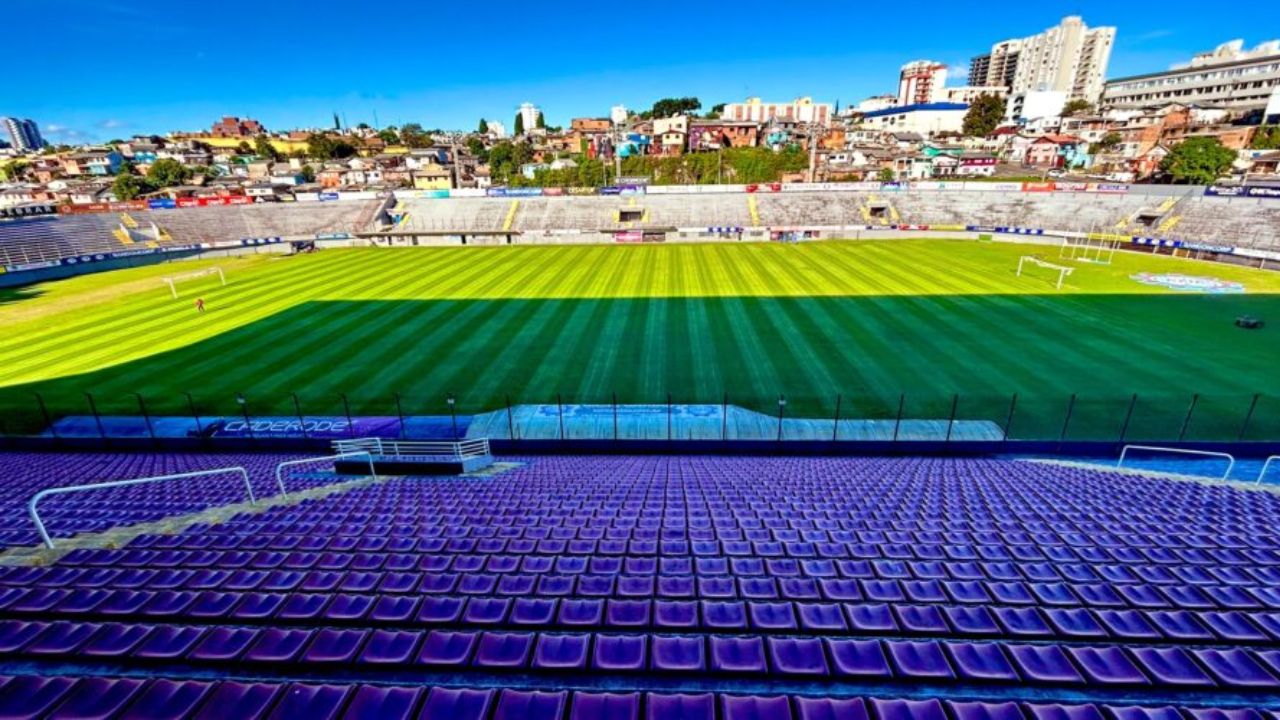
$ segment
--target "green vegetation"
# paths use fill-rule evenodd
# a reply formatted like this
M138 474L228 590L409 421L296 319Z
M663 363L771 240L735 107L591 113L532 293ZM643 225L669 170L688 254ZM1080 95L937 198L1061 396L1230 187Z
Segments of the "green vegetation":
M1082 99L1076 99L1066 102L1061 113L1065 117L1072 117L1080 115L1086 115L1092 113L1094 109L1093 105L1089 101Z
M314 159L341 159L351 157L357 154L357 148L346 140L322 134L313 134L307 137L307 156Z
M978 97L971 105L963 121L963 135L971 137L984 137L991 134L1000 124L1003 120L1006 108L1005 98L984 94Z
M1223 146L1217 138L1203 137L1194 137L1173 146L1161 163L1160 169L1176 183L1205 185L1213 183L1227 173L1236 157L1235 152Z
M695 97L683 97L681 98L664 98L656 101L648 113L642 113L642 117L649 118L665 118L694 113L702 107L699 99Z
M1265 125L1257 129L1251 143L1251 148L1258 150L1269 150L1280 149L1280 126L1272 125Z
M36 286L0 300L0 411L15 424L40 424L32 393L41 392L52 414L86 414L84 391L92 392L102 413L137 413L136 390L155 414L186 414L186 391L205 413L235 414L235 393L245 393L255 414L292 414L291 392L298 392L306 413L340 414L343 391L356 414L394 413L394 393L403 393L406 412L441 413L445 393L456 393L462 413L479 412L521 402L607 402L615 391L621 402L718 402L727 391L732 402L768 412L785 393L790 417L831 416L836 393L844 395L843 417L893 417L903 392L906 417L944 419L959 392L958 417L1004 421L1012 393L1020 393L1013 436L1058 438L1071 393L1078 394L1068 438L1114 439L1133 393L1140 395L1128 437L1149 440L1178 434L1192 393L1201 393L1188 438L1234 440L1254 393L1262 393L1248 437L1280 437L1280 384L1274 371L1280 333L1235 329L1236 315L1280 318L1280 277L1263 271L1121 252L1112 266L1078 263L1063 292L1053 290L1056 273L1031 270L1016 278L1018 257L1046 250L1006 243L916 241L644 246L579 246L334 250L287 259L218 260L228 275L226 288L213 277L185 282L176 301L158 278L194 269L202 263L171 264L86 276ZM1212 296L1177 294L1137 283L1128 276L1141 271L1183 273L1241 281L1248 294ZM199 295L210 309L201 316L190 306Z
M1089 151L1091 155L1110 153L1120 146L1123 141L1123 137L1118 132L1108 132L1101 138L1090 146Z

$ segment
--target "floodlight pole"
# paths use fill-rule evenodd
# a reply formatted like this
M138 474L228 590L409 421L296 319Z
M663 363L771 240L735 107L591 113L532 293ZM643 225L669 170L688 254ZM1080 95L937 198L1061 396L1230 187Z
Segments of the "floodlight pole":
M1184 418L1179 434L1178 441L1182 442L1184 439L1200 396L1199 393L1194 393Z
M405 438L406 426L405 417L403 411L400 392L394 393L395 397L397 412L397 416L400 424L398 436L401 438Z
M49 428L55 442L60 439L59 432L52 422L42 395L38 392L34 392L33 394L37 402L45 427Z
M514 425L511 400L510 400L509 394L505 396L506 405L509 439L513 441L516 440L514 429Z
M838 393L836 400L834 419L833 426L832 441L834 442L838 440L838 432L841 409L842 395Z
M107 442L106 437L100 416L94 399L91 393L87 392L83 393L87 401L93 415L99 435L104 447L106 447Z
M150 437L154 445L156 441L156 436L144 398L140 392L134 392L136 398Z
M1135 410L1138 399L1138 394L1134 393L1131 397L1131 399L1120 433L1118 441L1122 443L1125 441L1131 422L1132 417Z
M448 393L446 399L450 412L452 428L452 436L455 441L458 439L458 431L456 413L456 398L452 393Z
M183 392L188 402L189 409L196 424L197 435L203 437L203 429L201 421L196 408L192 394L189 392Z
M1250 406L1247 412L1238 435L1237 442L1243 442L1260 398L1260 394L1254 393Z
M781 441L783 438L783 422L785 409L787 402L784 395L780 394L778 397L778 409L777 432L777 441Z

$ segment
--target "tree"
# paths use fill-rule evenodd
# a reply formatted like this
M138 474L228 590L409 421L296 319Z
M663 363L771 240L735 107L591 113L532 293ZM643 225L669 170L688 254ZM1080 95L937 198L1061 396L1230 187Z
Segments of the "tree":
M1223 146L1217 138L1203 137L1194 137L1174 146L1161 162L1160 169L1176 183L1206 185L1211 184L1227 173L1236 157L1235 152Z
M379 131L377 137L382 140L385 144L390 145L398 144L401 140L394 130L388 128Z
M1257 130L1251 143L1251 148L1258 150L1269 150L1280 149L1280 126L1272 125L1264 125Z
M523 114L518 112L515 117L514 124L514 135L519 136L523 134L525 130L524 125Z
M255 138L254 147L254 154L258 155L259 157L274 161L279 159L279 154L265 135L261 135Z
M356 154L357 149L347 141L320 134L313 134L307 137L308 156L315 159L340 159L350 157Z
M299 170L304 182L309 183L315 182L316 173L314 169L310 164L306 164Z
M877 179L881 182L887 183L895 181L896 175L893 169L888 167L882 167L877 175Z
M985 137L994 131L1000 124L1004 117L1006 104L1004 99L994 95L982 94L971 105L963 121L963 134L970 137Z
M1093 112L1093 105L1085 99L1074 99L1066 103L1063 108L1062 113L1063 117L1070 117L1087 114Z
M366 130L370 129L370 127L367 123L363 122L360 122L356 127L360 130Z
M467 139L466 144L469 152L481 162L487 162L489 153L483 141L477 137L471 137Z
M156 188L176 186L185 184L190 178L192 173L191 169L183 165L173 158L162 158L153 163L146 174L149 184Z
M412 148L417 148L428 147L431 143L431 139L428 133L424 131L421 125L417 123L410 123L403 126L399 132L399 140L405 145Z
M719 103L712 106L710 110L705 117L709 119L718 119L721 115L727 103Z
M2 177L7 181L15 181L23 177L30 164L21 160L14 160L4 165L0 166L0 177Z
M247 141L241 141L237 146L237 153L244 155L252 154L253 150Z
M543 113L539 111L537 114L536 124L535 127L539 129L546 129L546 125L545 120Z
M1092 144L1089 149L1089 154L1094 155L1109 153L1115 150L1123 142L1123 138L1118 132L1107 132L1099 141Z
M112 192L118 200L126 201L135 199L151 189L149 183L143 178L135 175L126 168L122 168L116 177L112 185Z
M479 122L477 133L481 134L487 134L489 131L488 122L482 117Z
M671 117L691 113L701 108L701 102L695 97L684 97L682 98L664 98L655 102L650 112L652 117L659 118Z
M335 111L333 114L334 130L339 131L342 129L340 120L337 112Z

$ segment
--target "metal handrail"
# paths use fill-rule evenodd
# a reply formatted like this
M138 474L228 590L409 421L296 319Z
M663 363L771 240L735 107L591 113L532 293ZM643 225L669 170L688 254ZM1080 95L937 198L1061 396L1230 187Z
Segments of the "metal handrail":
M1237 460L1231 454L1220 452L1205 451L1142 445L1127 445L1123 447L1116 469L1122 468L1127 453L1130 449L1159 452L1183 454L1224 458L1229 461L1227 469L1220 479L1224 480L1228 479Z
M243 479L250 504L257 505L247 471L242 466L224 468L134 479L70 486L50 488L37 492L28 503L28 512L45 546L51 550L56 547L37 511L37 505L40 500L48 496L81 491L122 487L161 481L229 473L239 473Z
M339 459L346 457L365 456L368 460L371 478L377 479L373 453L361 451L346 452L328 456L320 456L281 462L277 466L275 472L281 498L288 498L284 483L283 470L287 467Z
M354 452L359 451L372 452L380 456L400 457L418 455L442 455L461 460L473 457L482 457L490 454L490 446L487 438L464 440L454 442L440 441L415 441L385 440L375 437L334 441L334 448L342 452Z
M1273 461L1280 460L1280 455L1274 455L1265 459L1264 463L1254 484L1261 484L1264 477L1265 477L1270 466Z

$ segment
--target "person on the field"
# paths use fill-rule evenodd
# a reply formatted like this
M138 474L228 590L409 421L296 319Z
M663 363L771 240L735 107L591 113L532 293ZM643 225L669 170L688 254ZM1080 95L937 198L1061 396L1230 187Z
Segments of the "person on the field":
M203 298L197 298L195 302L195 306L199 314L205 312L205 303Z

